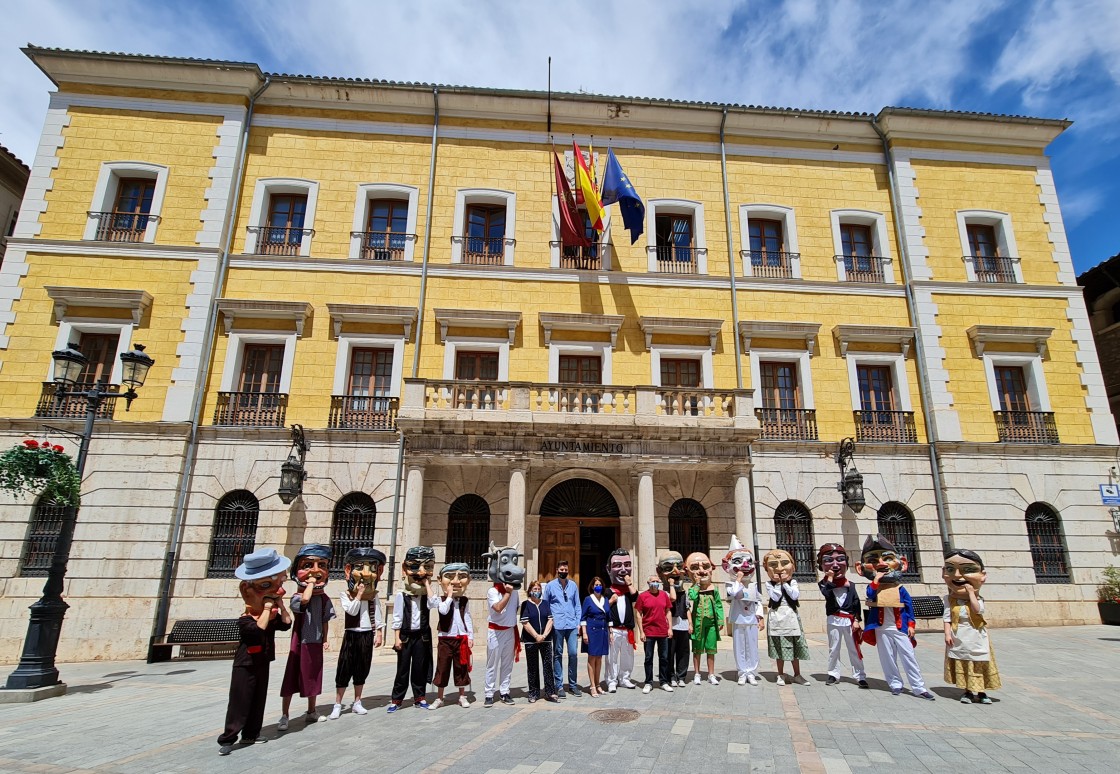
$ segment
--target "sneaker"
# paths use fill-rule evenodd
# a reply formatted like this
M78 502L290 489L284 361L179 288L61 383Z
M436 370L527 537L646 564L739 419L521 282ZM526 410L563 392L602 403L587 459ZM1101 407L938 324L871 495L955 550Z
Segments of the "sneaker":
M568 693L574 697L581 697L582 693L581 688L577 685L572 685L569 689Z
M747 676L747 681L750 685L755 686L758 684L758 678L752 674Z
M533 696L529 696L528 699L528 703L530 704L534 703L539 700L537 699L540 697Z
M779 674L776 679L776 685L781 686L787 685L783 675Z
M694 677L694 685L700 685L702 681L701 677L699 673L696 673Z
M441 708L444 704L443 699L437 697L431 704L428 709L435 710Z
M915 695L919 698L931 701L935 701L936 697L929 691L927 690L922 692Z
M289 719L287 715L282 715L278 722L277 727L279 731L285 731L288 729Z
M608 693L615 693L617 688L617 684L613 682L609 682L607 687Z
M673 692L674 690L673 686L669 683L662 683L660 687L664 691L669 692Z
M710 674L708 678L708 682L712 685L719 685L720 681L720 678L714 674Z
M458 702L459 706L464 708L468 708L472 705L468 698L464 695L460 695Z
M652 689L652 685L647 683L643 687L642 693L644 694L648 694L650 693Z
M685 685L685 681L683 678L681 679L676 680L676 687L684 687Z
M219 756L227 756L231 754L233 747L227 744L228 745L221 745L219 749Z
M401 704L396 702L392 702L387 706L386 711L388 713L393 713L397 711L401 708Z
M516 701L514 701L509 694L503 694L499 697L502 703L508 705L514 705Z
M564 699L566 696L565 690L561 687L557 692L556 697L559 699Z
M810 684L807 679L800 675L795 675L791 682L796 685L806 686Z
M895 687L897 688L891 688L891 693L893 696L897 696L901 694L903 688L899 687Z
M321 722L325 722L328 717L319 715L317 712L308 712L305 716L305 723L310 724Z
M341 713L342 708L341 704L334 704L331 712L328 717L329 720L334 720L339 718Z
M489 708L493 707L494 703L494 698L491 696L486 696L484 702L484 707Z
M636 689L637 685L628 678L624 678L621 682L622 686L628 689Z
M244 746L250 746L256 744L264 744L268 742L267 738L259 737L261 738L250 739L242 738L239 743Z
M991 698L982 692L978 697L978 702L983 705L991 705L993 702Z
M826 681L826 685L830 686L832 685L836 685L839 681L835 676L829 675Z
M352 704L351 709L352 713L359 715L364 715L368 712L360 700L357 700Z
M963 704L969 704L973 703L973 699L970 693L966 692L966 693L962 695L959 701Z
M869 689L870 687L868 683L865 679L858 680L858 687L861 689Z
M429 710L431 708L427 701L423 699L419 699L421 700L415 701L415 706L420 709L425 710Z
M737 684L741 686L745 685L747 681L747 679L746 675L740 675L737 681Z

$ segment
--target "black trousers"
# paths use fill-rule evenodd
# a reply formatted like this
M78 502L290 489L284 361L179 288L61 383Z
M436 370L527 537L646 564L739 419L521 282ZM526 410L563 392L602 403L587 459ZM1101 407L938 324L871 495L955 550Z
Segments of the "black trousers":
M672 630L669 646L670 660L672 668L672 679L683 681L687 678L691 645L691 637L688 631Z
M254 740L259 737L263 722L268 685L269 661L255 666L233 666L224 732L218 738L218 745L231 745L237 742L239 733L242 740Z
M427 683L433 679L433 655L431 638L418 635L401 635L402 646L397 655L397 667L391 696L393 703L402 703L407 689L411 683L414 700L424 699Z
M545 696L553 696L556 692L553 656L553 645L550 637L543 642L539 643L523 641L528 679L528 695L533 698L540 698L541 679L540 675L543 667Z
M371 668L375 635L374 631L352 631L346 630L344 634L336 668L335 687L345 689L349 684L351 677L355 686L364 686Z
M644 662L645 674L645 683L651 686L653 682L653 666L654 648L658 651L659 673L659 679L662 684L667 684L671 681L670 670L669 649L670 641L668 637L647 637L644 644L645 656Z

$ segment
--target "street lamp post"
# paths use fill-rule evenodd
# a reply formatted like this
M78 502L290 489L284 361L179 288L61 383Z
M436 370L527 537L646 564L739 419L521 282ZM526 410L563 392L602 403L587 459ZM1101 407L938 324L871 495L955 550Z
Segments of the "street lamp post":
M77 514L77 507L67 507L64 513L42 598L30 606L30 620L19 665L7 678L6 689L38 689L57 685L60 681L55 659L63 621L68 606L62 596ZM137 395L134 388L142 386L154 361L138 343L133 351L121 353L122 382L127 388L123 393L98 382L86 390L74 390L78 379L89 360L72 344L65 349L53 352L54 380L58 385L57 398L84 398L87 402L85 422L76 463L78 479L82 479L96 416L104 400L111 397L125 397L127 411Z

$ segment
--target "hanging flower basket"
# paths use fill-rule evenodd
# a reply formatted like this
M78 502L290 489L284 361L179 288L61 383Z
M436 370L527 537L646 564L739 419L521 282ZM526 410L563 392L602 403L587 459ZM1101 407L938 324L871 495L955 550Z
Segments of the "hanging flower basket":
M14 495L42 495L58 504L75 507L79 505L80 480L74 462L61 446L28 439L0 454L0 489Z

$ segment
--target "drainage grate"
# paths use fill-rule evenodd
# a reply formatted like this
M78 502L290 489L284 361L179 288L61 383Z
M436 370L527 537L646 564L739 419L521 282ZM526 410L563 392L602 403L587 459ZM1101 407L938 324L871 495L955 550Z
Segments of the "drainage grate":
M641 716L638 711L630 709L609 709L595 711L590 714L591 718L604 723L618 723L631 722L636 720Z

